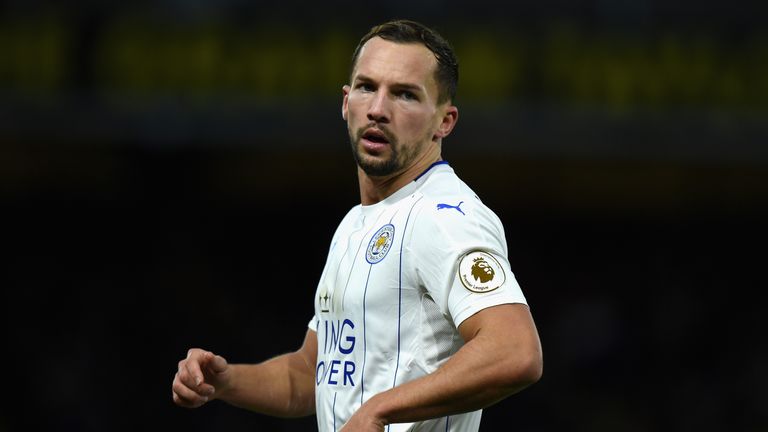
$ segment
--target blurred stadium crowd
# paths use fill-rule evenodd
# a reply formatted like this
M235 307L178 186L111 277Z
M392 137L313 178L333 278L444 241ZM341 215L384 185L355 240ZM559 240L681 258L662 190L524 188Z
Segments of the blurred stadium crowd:
M235 361L257 361L298 346L312 312L311 298L335 224L357 200L353 163L340 113L341 90L356 40L372 25L395 16L420 20L435 27L454 43L461 66L458 128L445 144L444 156L506 223L511 265L532 306L544 347L545 371L541 383L485 411L484 429L614 431L759 431L768 429L768 349L761 333L765 228L768 204L768 6L755 2L572 1L466 2L436 0L368 5L336 0L316 3L177 0L126 2L0 1L0 209L4 213L6 257L0 301L5 351L1 364L12 389L0 414L0 430L135 430L150 427L175 430L313 430L314 419L272 419L216 404L190 412L171 403L170 384L178 360L190 346L210 346Z

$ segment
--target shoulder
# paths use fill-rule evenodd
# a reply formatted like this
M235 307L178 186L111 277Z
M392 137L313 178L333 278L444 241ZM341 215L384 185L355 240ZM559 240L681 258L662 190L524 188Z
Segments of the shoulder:
M435 174L420 190L421 196L415 213L414 224L414 229L428 236L438 236L444 240L451 239L462 242L474 238L503 237L504 233L501 221L494 211L482 202L477 194L451 171Z
M334 239L343 231L347 229L351 225L358 219L361 212L361 207L358 203L358 205L351 207L339 222L334 232Z
M341 220L339 224L340 226L345 224L349 222L350 221L355 220L360 215L361 211L361 206L362 205L358 204L349 209L346 213Z

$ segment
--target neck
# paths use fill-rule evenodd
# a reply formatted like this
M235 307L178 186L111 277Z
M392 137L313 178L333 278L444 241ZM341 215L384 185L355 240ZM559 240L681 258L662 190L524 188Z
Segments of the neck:
M387 198L415 179L432 165L442 159L439 154L435 157L425 158L399 172L386 176L369 176L358 166L358 177L361 200L362 205L370 205L375 204Z

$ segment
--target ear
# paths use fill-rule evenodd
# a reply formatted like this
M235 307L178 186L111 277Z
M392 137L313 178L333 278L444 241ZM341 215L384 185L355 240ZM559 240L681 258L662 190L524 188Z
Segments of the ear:
M344 85L342 88L343 94L342 113L342 117L346 122L348 119L348 100L349 94L351 87L348 85Z
M441 123L439 124L434 136L437 140L445 137L449 135L455 126L458 120L458 108L452 105L448 105L444 108Z

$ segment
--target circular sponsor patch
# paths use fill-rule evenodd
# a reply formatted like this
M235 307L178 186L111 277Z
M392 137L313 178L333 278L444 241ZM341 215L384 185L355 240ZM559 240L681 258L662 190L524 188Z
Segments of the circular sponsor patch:
M384 259L391 247L394 239L394 226L391 224L387 224L382 227L374 234L369 243L366 253L366 260L371 264L375 264Z
M476 293L483 293L492 291L500 287L505 281L505 274L501 265L497 259L488 253L480 251L473 251L468 253L461 258L458 270L458 276L465 287L469 290Z

